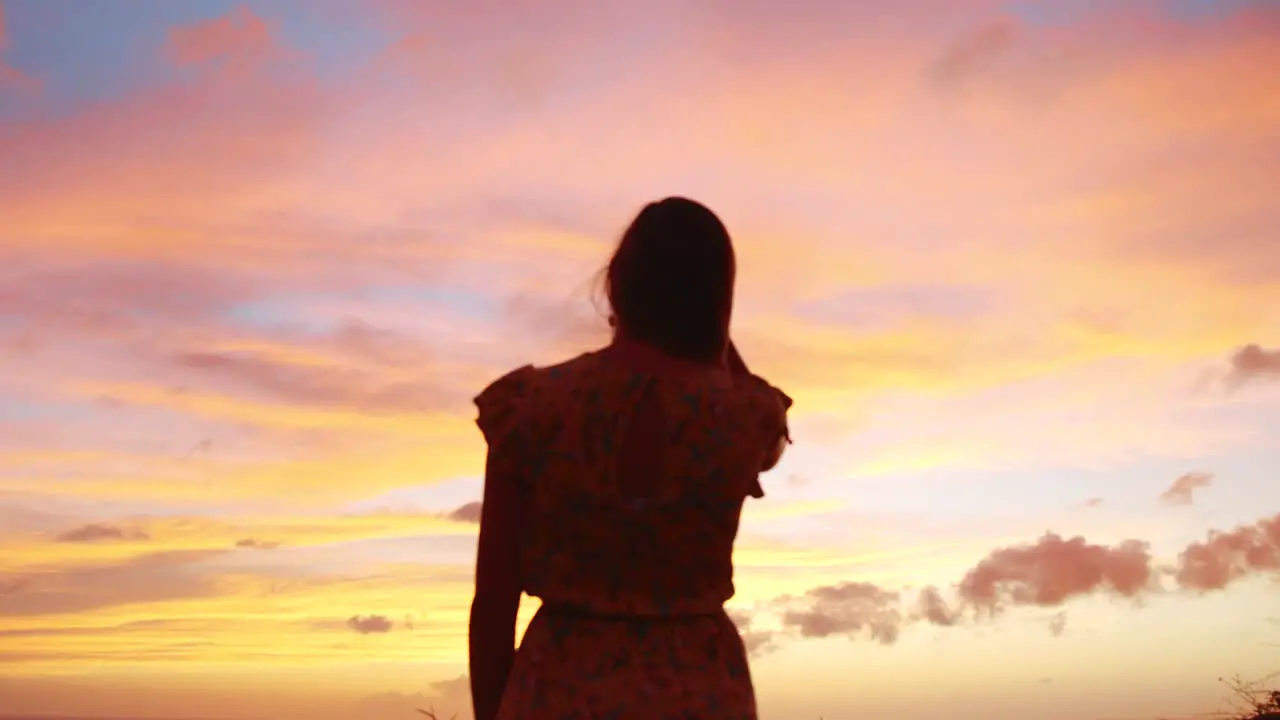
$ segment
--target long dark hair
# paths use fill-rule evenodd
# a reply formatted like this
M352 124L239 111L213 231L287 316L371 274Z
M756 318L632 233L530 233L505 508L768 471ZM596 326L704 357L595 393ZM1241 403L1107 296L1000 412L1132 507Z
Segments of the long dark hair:
M645 205L624 233L606 269L605 291L612 310L615 329L632 339L655 347L669 355L699 362L720 362L730 345L729 328L732 314L736 261L731 239L722 221L705 205L683 197L670 197Z

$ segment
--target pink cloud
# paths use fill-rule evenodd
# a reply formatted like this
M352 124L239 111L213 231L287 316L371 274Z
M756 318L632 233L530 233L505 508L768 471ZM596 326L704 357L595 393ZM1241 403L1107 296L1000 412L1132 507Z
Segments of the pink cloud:
M448 514L449 518L457 521L473 523L479 523L482 512L482 502L478 501L473 501L463 505Z
M801 636L818 638L839 635L854 637L864 634L883 644L893 644L898 638L904 618L898 606L900 595L866 582L846 582L841 584L814 588L797 598L786 596L775 601L783 608L781 615L783 626L797 630Z
M862 392L987 386L1117 354L1182 357L1271 322L1264 297L1221 276L1275 271L1264 158L1272 157L1271 107L1256 98L1275 96L1275 24L1265 12L1183 27L1155 16L1141 33L1097 18L1069 31L1028 27L1000 17L992 3L907 3L899 10L818 1L752 2L653 5L620 15L587 2L521 10L520 21L489 35L494 3L443 9L431 35L421 3L406 3L401 49L340 85L326 86L248 10L172 33L165 57L190 67L182 80L102 104L76 116L0 128L0 153L16 172L0 174L0 315L19 316L22 328L0 327L6 373L43 389L71 379L130 379L282 405L340 406L371 414L461 406L499 358L585 344L601 336L599 319L556 303L603 261L613 228L647 195L676 186L702 190L735 222L744 260L744 334L754 359L822 395L854 386ZM302 288L327 297L300 302L296 315L330 320L341 315L335 292L393 277L424 285L441 277L498 301L500 321L461 319L412 335L379 327L418 312L394 302L368 302L367 324L338 322L335 331L241 327L223 317L227 307ZM1103 546L1058 539L996 552L970 575L971 602L1053 605L1092 591L1125 593L1124 572L1140 575L1136 546ZM974 319L914 318L874 334L800 318L794 304L854 283L933 282L939 278L1013 287L1007 302ZM845 589L794 601L792 628L890 637L894 611L939 625L955 624L958 604L926 591L909 611ZM205 435L171 425L134 425L116 418L70 432L74 441L190 447ZM1045 324L1084 296L1115 322L1085 340ZM620 39L661 36L671 53L653 58ZM1177 288L1202 300L1171 316L1164 290ZM45 428L5 427L8 442L47 440ZM1271 350L1238 356L1261 379ZM121 257L147 261L133 266L99 262ZM614 44L607 64L587 60ZM324 440L355 443L346 429ZM590 161L607 144L611 163Z
M1183 588L1199 591L1219 590L1236 580L1255 573L1280 571L1280 514L1230 531L1212 531L1204 541L1193 543L1180 553L1175 581Z
M212 325L207 335L184 342L180 336L149 359L160 363L162 377L180 385L232 396L298 406L347 408L372 414L427 413L464 406L487 376L500 370L477 357L465 363L449 358L437 343L429 343L415 334L375 326L355 319L345 319L330 330L317 331L283 327L254 331Z
M1059 608L1074 599L1101 592L1135 600L1147 593L1160 592L1160 568L1154 563L1146 542L1130 540L1111 546L1089 543L1080 536L1068 540L1050 532L1035 542L993 550L966 573L954 589L954 597L949 601L937 587L923 587L909 603L900 592L863 582L848 582L814 588L801 596L783 595L770 604L779 614L784 630L801 637L826 637L834 635L871 638L883 644L893 644L908 625L921 622L940 627L958 627L963 621L990 619L1009 606ZM1280 514L1227 532L1211 531L1206 540L1190 544L1181 553L1173 576L1177 589L1202 592L1222 589L1234 581L1254 574L1280 571ZM1057 637L1066 630L1066 610L1059 610L1047 620L1050 632ZM743 632L753 629L752 616L739 612L732 615ZM783 637L776 632L768 638L772 642Z
M749 655L753 657L760 657L778 648L775 642L775 631L755 628L753 615L743 610L728 610L727 613L739 632Z
M1035 543L999 549L992 552L965 575L958 588L959 599L980 612L997 613L1005 604L1055 607L1072 598L1101 590L1110 591L1122 597L1134 597L1152 587L1154 578L1148 544L1131 539L1113 547L1088 543L1083 537L1063 538L1055 533L1047 533Z
M151 539L145 532L134 528L126 528L114 525L96 523L82 526L62 533L56 537L57 542L72 543L92 543L116 541L143 541Z
M1230 370L1227 376L1227 381L1230 387L1237 387L1247 382L1258 380L1273 380L1280 379L1280 349L1272 350L1264 348L1257 344L1249 344L1236 351L1230 358Z
M1114 154L1126 145L1108 135L1143 126L1137 155L1155 146L1163 126L1135 107L1135 93L1113 92L1110 83L1149 89L1164 106L1180 102L1178 76L1202 81L1201 60L1238 65L1237 39L1261 57L1272 51L1265 34L1237 20L1201 23L1189 35L1192 57L1168 56L1163 38L1183 31L1162 17L1151 19L1160 32L1122 41L1101 17L1068 34L1019 26L996 14L997 3L975 2L939 10L916 4L891 13L814 2L784 11L760 3L736 10L745 20L730 33L712 15L673 3L617 12L564 2L493 30L492 16L472 7L426 11L412 3L386 3L371 12L388 16L387 27L411 35L434 27L431 62L444 76L430 92L388 88L373 68L346 87L319 87L304 64L260 66L237 85L206 72L187 85L155 89L72 121L24 131L12 148L31 168L13 228L113 251L135 251L115 236L145 217L164 241L145 246L150 253L197 249L218 260L299 257L301 240L270 226L324 207L333 220L373 222L472 194L537 192L577 216L600 208L620 218L625 210L592 166L562 167L576 146L604 131L621 138L609 176L627 178L627 204L662 185L683 181L670 170L695 148L711 172L735 171L786 206L798 172L810 198L827 185L866 199L867 212L816 228L805 227L829 214L810 207L773 221L830 255L772 252L802 277L847 271L845 259L897 254L920 259L906 244L877 241L888 236L929 236L931 228L902 225L921 202L929 203L940 227L965 228L961 236L1042 237L1041 228L992 226L993 179L1015 172L1024 178L1008 208L1042 204L1079 173L1073 164L1097 153L1068 152L1037 165L1043 138L1079 125L1085 108L1115 117L1097 138ZM183 57L254 56L274 40L263 21L242 8L221 19L175 32L170 51ZM670 29L675 19L690 30L673 35L671 57L655 60L627 47L610 84L585 92L571 71L626 29ZM530 52L550 58L539 84L576 88L573 103L552 92L556 122L508 106L514 91L503 86L504 58ZM958 106L944 108L949 130L919 119L937 116L939 98L925 68L958 64L978 83ZM1040 111L1035 98L1007 97L1000 70L974 54L1023 67L1026 83L1058 83L1060 100ZM1060 80L1027 53L1046 45L1089 62ZM1225 107L1240 107L1266 75L1243 71L1242 87L1221 87ZM848 69L876 67L856 93L845 92ZM1018 165L987 152L995 136L1008 138ZM912 163L893 156L905 147L948 162ZM872 183L831 167L881 167ZM671 107L670 116L635 118L632 107ZM71 157L58 155L72 137L96 137ZM1205 112L1198 106L1162 113L1165 123ZM352 264L366 264L376 252L346 249ZM457 97L449 118L439 112L438 95ZM767 58L772 84L750 83ZM243 224L251 217L273 219L248 235ZM768 214L759 202L742 208L761 222ZM507 35L523 37L533 50L513 49ZM957 142L956 127L966 127L974 143ZM335 263L344 242L324 243ZM971 124L957 122L975 107L983 114ZM782 45L804 48L778 62ZM904 123L891 108L901 108L915 119ZM987 112L991 103L1009 104L1007 111ZM1245 134L1231 142L1254 143L1257 135ZM669 104L652 103L660 87ZM232 251L224 244L251 235ZM59 202L40 205L56 189ZM924 197L909 188L936 188ZM849 249L849 237L869 239ZM832 161L847 151L849 164ZM767 251L745 246L746 256Z
M436 379L399 379L342 365L314 366L277 362L252 353L187 352L175 357L176 364L187 371L184 375L199 383L200 387L244 391L293 405L349 407L373 414L385 412L396 413L426 412L459 403L473 391L465 388L457 388Z
M442 359L438 348L415 333L379 328L352 318L338 320L332 329L313 330L281 323L253 326L237 321L229 311L264 298L269 289L287 294L288 284L269 285L263 274L222 272L188 264L128 261L74 265L20 260L1 270L0 313L15 320L0 326L0 366L22 367L29 392L48 393L67 381L140 382L302 406L346 407L374 413L406 413L431 411L468 402L472 389L499 368Z
M202 571L201 562L226 554L221 550L157 551L122 562L86 565L70 569L33 572L22 579L22 584L13 592L0 595L0 616L34 616L81 612L116 606L215 597L221 592L212 576Z
M945 89L962 84L971 77L991 70L993 65L1011 46L1015 39L1017 30L1009 21L996 21L979 27L955 39L935 60L930 70L932 79Z
M948 627L956 624L960 618L959 613L950 606L936 587L929 586L922 589L917 598L918 617L934 625Z
M1048 628L1053 636L1058 637L1062 635L1066 630L1068 618L1065 611L1054 614L1048 621Z
M0 271L0 313L15 320L0 329L0 346L9 351L0 357L0 365L17 364L26 368L32 379L41 378L50 382L85 372L87 366L100 377L145 375L168 343L189 342L207 333L224 336L232 331L220 315L236 303L249 298L263 287L259 279L180 264L123 261L108 263L67 264L34 261L17 254Z
M290 164L314 155L316 114L325 103L313 78L299 62L285 61L277 63L254 63L229 74L214 67L202 67L193 75L63 117L11 123L0 129L0 153L13 171L0 176L0 223L7 252L23 247L35 254L61 256L70 251L94 250L137 257L173 256L177 250L198 248L235 256L234 235L227 228L268 207L262 195ZM237 58L271 40L254 29L258 21L239 10L223 23L175 31L177 54L189 60L216 50Z
M6 63L3 56L9 48L9 37L4 5L0 0L0 93L7 90L22 91L38 90L42 84L38 79L17 69Z
M235 542L235 547L244 549L261 550L271 550L280 548L283 544L278 541L261 540L256 538L243 538Z
M163 51L171 61L180 65L197 64L220 58L243 59L259 59L269 54L277 45L266 22L252 12L248 7L240 6L223 17L187 26L172 29Z
M0 58L0 93L7 90L22 91L32 91L40 88L39 80L13 67Z
M347 627L360 634L384 634L391 631L394 627L394 623L386 617L382 615L373 615L363 616L357 615L347 619Z
M1162 502L1169 505L1190 505L1193 501L1193 495L1197 490L1209 487L1213 481L1214 477L1211 473L1194 472L1184 474L1176 479L1159 497Z

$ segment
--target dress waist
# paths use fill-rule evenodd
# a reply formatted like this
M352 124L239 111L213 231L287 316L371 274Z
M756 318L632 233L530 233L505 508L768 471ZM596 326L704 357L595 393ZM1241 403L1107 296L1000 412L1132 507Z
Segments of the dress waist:
M625 622L678 622L699 619L715 618L726 616L723 606L705 610L691 611L683 611L675 613L650 613L602 611L579 605L560 602L545 603L539 608L538 613L567 619L598 620Z

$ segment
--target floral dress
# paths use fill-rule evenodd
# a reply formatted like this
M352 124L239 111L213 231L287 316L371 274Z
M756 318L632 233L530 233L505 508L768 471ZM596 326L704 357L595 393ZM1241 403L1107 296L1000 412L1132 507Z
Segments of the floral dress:
M522 498L518 569L521 589L544 603L525 632L501 698L499 720L630 718L755 719L756 705L744 644L722 606L734 594L731 555L745 498L763 496L758 478L767 455L786 434L787 396L759 377L673 361L641 346L617 344L549 368L523 367L495 381L477 399L479 424L499 460L520 468L509 490Z

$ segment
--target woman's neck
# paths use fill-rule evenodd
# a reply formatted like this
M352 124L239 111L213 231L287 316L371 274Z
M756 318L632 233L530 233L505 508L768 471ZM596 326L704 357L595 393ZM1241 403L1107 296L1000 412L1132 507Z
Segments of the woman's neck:
M672 355L651 344L628 337L620 331L615 331L613 339L609 346L608 350L631 363L648 369L681 372L719 372L727 370L723 353L718 362L702 362Z

